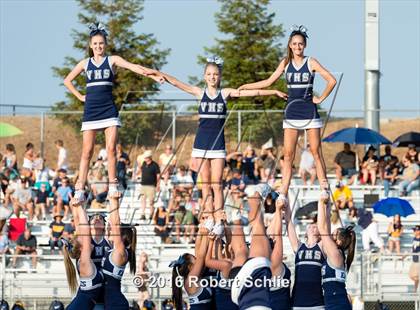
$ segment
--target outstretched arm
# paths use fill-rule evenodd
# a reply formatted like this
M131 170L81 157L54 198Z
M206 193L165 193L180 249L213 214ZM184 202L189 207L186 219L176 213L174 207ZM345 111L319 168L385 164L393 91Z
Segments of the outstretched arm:
M81 277L90 277L93 273L93 265L90 257L91 255L91 241L90 228L87 215L85 210L80 206L73 208L73 212L77 213L78 221L78 234L77 238L81 244L81 251L79 263L80 273Z
M281 75L284 71L285 67L285 60L282 60L277 68L273 74L267 79L257 82L243 85L238 88L241 90L252 90L264 88L271 86L274 82L278 80Z
M199 87L190 85L182 82L178 80L174 77L168 74L161 72L160 73L164 78L167 82L183 91L195 96L196 97L198 98L201 94L201 90Z
M163 78L157 70L147 68L140 65L131 63L127 61L121 57L114 55L116 56L111 56L111 65L114 65L118 67L124 68L141 75L152 78L153 79L157 82L161 83L164 81Z
M81 101L84 102L85 100L85 96L80 93L75 87L72 82L81 72L83 72L85 65L87 60L85 59L81 61L80 61L66 77L63 82L64 84L71 93Z
M230 97L244 97L265 96L269 96L273 95L277 96L286 100L287 98L287 94L277 90L262 90L258 89L250 90L243 90L237 89L227 88L222 90L223 94L225 98Z
M300 243L299 238L298 240L297 234L295 228L291 219L291 215L292 213L289 206L284 207L285 215L285 222L287 230L288 237L293 250L296 253L299 247Z
M336 80L332 74L319 63L316 59L312 58L310 58L310 64L313 70L316 72L320 73L321 76L327 81L327 85L324 91L320 97L316 97L316 96L313 97L313 101L316 105L321 103L327 98L334 88L336 84Z

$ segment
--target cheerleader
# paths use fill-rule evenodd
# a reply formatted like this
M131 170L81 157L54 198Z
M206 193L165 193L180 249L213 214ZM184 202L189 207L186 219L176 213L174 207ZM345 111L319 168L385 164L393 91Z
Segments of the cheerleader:
M167 82L184 91L194 96L200 101L198 111L200 119L195 139L192 153L192 157L197 159L195 163L200 169L199 171L202 184L202 190L204 205L204 212L208 213L210 224L206 223L206 227L213 226L211 230L212 234L219 236L223 235L223 207L222 178L226 155L224 132L225 121L227 114L227 107L226 102L229 97L262 96L275 95L286 99L286 94L279 91L273 90L244 91L228 88L220 88L223 61L217 57L207 58L207 62L204 72L204 78L206 86L204 89L186 84L167 74L161 73ZM214 196L210 196L212 191Z
M354 257L356 241L355 233L352 225L345 228L336 228L331 235L330 230L330 212L328 204L328 196L322 193L318 205L318 220L317 224L321 236L324 252L327 259L324 262L322 268L322 286L324 293L325 310L351 310L352 307L347 294L345 282L347 273L349 270ZM345 253L347 250L347 257Z
M321 149L320 134L320 130L323 126L321 119L317 110L317 105L321 104L328 96L333 89L336 83L335 78L314 58L303 55L306 46L308 37L304 26L299 26L294 28L289 37L288 44L287 57L283 58L275 71L268 79L254 83L242 85L239 89L257 89L269 87L278 80L284 72L288 89L288 96L286 109L283 122L284 134L284 163L282 188L281 192L286 198L292 175L292 165L294 160L299 133L300 128L306 130L308 137L311 151L315 160L317 176L323 190L328 191L329 187L326 175L326 171ZM327 83L326 88L319 97L313 95L313 91L314 73L319 73Z
M72 94L84 103L84 111L81 131L83 132L83 143L82 154L79 169L79 174L78 181L75 186L76 190L73 200L73 204L79 204L85 201L84 189L88 173L89 163L93 153L96 134L98 130L104 130L105 135L108 163L109 186L108 197L120 197L121 193L117 187L118 182L116 175L116 144L118 139L117 128L121 126L117 108L113 100L112 94L115 71L116 67L124 68L141 75L148 76L157 81L162 81L161 77L157 75L155 70L149 69L136 64L131 63L116 55L108 56L105 53L107 42L107 33L102 23L90 25L89 53L91 57L80 61L67 76L64 81L64 84ZM82 95L71 82L83 71L86 75L86 95Z

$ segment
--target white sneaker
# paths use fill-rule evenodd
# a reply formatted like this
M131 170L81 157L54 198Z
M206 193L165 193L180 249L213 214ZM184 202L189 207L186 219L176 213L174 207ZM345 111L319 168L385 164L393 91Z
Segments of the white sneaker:
M329 200L330 196L330 191L328 189L324 189L321 191L320 198L323 200Z
M277 202L277 201L281 201L286 205L290 204L289 203L288 199L284 194L280 192L276 192L278 195L277 200L276 198L276 204Z
M83 190L76 190L74 196L72 200L73 201L72 204L76 206L78 206L82 205L86 202L85 191Z
M220 238L222 238L224 235L224 227L223 223L219 222L215 224L214 223L213 229L211 231L213 234Z
M206 219L202 224L199 224L210 232L213 230L214 224L214 220L210 218Z

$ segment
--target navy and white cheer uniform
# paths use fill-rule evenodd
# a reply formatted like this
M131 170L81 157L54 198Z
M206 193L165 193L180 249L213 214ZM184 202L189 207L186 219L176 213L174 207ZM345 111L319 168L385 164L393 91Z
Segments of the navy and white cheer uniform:
M207 89L205 89L201 98L198 111L199 115L199 123L193 147L192 157L203 158L226 158L224 128L227 111L226 102L222 94L221 90L218 90L216 96L212 97L208 94Z
M102 260L105 255L112 247L109 242L109 241L104 238L99 242L97 243L93 237L90 242L93 246L91 254L91 259L99 271L102 267Z
M308 247L305 243L301 243L297 251L295 258L295 279L292 294L292 309L297 310L321 310L325 309L321 278L321 271L322 267L325 262L325 258L318 243L312 247Z
M270 289L270 300L272 309L276 309L287 310L291 309L290 288L291 280L290 282L291 276L291 272L289 268L283 263L283 271L282 275L273 277L273 285Z
M196 293L188 296L190 308L192 310L213 310L214 306L212 302L212 291L210 287L200 287Z
M288 91L288 95L287 104L284 117L283 128L307 129L312 128L322 128L323 125L318 112L316 104L313 103L313 90L314 74L310 67L310 57L305 57L301 66L297 67L294 63L293 60L286 65L285 73Z
M233 280L231 292L232 301L237 304L240 310L250 309L267 310L271 310L270 295L270 282L272 277L271 268L271 262L265 257L255 257L247 260Z
M112 254L113 250L108 250L110 251L106 252L102 262L102 271L104 275L105 280L104 297L105 305L105 309L120 310L129 310L129 304L127 300L121 291L121 280L124 273L125 267L127 263L122 266L118 266L112 262ZM128 253L126 249L127 256L128 258Z
M239 309L237 305L233 303L231 296L231 284L230 279L228 279L224 278L221 272L219 270L217 280L218 278L218 285L215 289L215 297L216 309L219 310L232 310Z
M346 286L345 283L347 274L345 269L335 268L330 265L327 259L324 263L322 269L322 285L324 293L324 297L325 307L326 310L351 310L352 307L347 296ZM344 259L344 253L343 256Z
M104 56L101 64L96 64L93 58L88 58L85 66L86 80L86 99L84 105L84 113L81 131L107 128L113 126L121 126L118 110L114 102L112 94L114 75L109 56Z
M71 302L66 309L69 310L93 309L97 303L103 300L104 290L103 292L104 277L101 271L94 266L94 272L92 276L87 278L79 277L79 288L75 297ZM78 273L80 274L79 269L79 262L76 263Z

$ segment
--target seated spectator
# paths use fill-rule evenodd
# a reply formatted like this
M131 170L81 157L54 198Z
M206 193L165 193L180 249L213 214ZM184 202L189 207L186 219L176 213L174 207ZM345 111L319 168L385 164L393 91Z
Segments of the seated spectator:
M347 186L342 182L338 182L336 185L336 189L333 194L333 197L337 207L340 209L353 208L354 206L353 200L352 193L349 187Z
M117 163L117 167L116 165L117 173L117 177L120 184L124 189L127 189L126 176L127 172L127 168L130 164L130 160L128 154L123 151L122 145L119 142L116 147L117 155L116 153Z
M64 207L64 218L66 219L68 218L69 210L69 205L71 200L73 196L73 190L71 186L70 187L70 182L68 177L66 177L62 179L62 183L60 187L59 186L56 192L56 203L53 208L53 214L62 213Z
M63 242L59 239L62 237L65 226L66 225L62 222L63 216L60 214L55 214L54 217L54 221L50 223L50 238L49 243L51 250L52 254L53 254L56 247L58 248L60 256L62 254L61 250L63 246Z
M385 148L385 154L379 158L379 174L382 180L384 179L385 169L386 165L387 165L391 162L398 162L398 157L392 155L391 151L391 147L390 145L386 145Z
M6 150L3 159L3 171L7 169L11 170L11 174L18 176L19 174L18 170L16 153L15 146L12 144L6 144Z
M405 156L413 160L413 162L419 164L418 161L418 153L416 149L416 145L414 144L410 144L409 143L407 152Z
M52 192L54 193L56 192L58 188L62 185L62 180L67 177L67 170L65 169L59 169L57 172L57 174L56 179L55 177L53 181Z
M22 167L22 174L26 175L24 176L28 176L31 174L33 167L33 162L35 159L34 145L30 142L26 144L26 149L24 155Z
M154 231L156 235L160 237L163 243L167 243L168 241L169 233L171 229L170 230L169 223L169 214L166 209L164 205L161 201L158 201L157 206L157 211L156 211L153 219L154 225Z
M5 226L1 227L0 227L0 255L5 254L10 254L9 243L9 241L7 233L7 227ZM7 220L0 220L5 222ZM2 224L0 224L0 226L2 226Z
M257 170L256 161L257 163L258 158L255 151L252 147L251 145L248 145L242 157L242 162L239 168L238 168L244 176L245 178L245 176L250 179L254 183L258 183L258 176L261 174ZM241 157L238 157L238 161L239 159Z
M28 211L29 219L31 222L33 219L34 209L31 192L30 188L28 188L28 182L26 178L22 177L18 183L15 191L13 192L12 196L13 208L15 214L19 219L21 210Z
M138 298L138 302L140 309L143 309L143 302L151 297L148 291L148 284L151 273L150 274L148 263L148 256L146 252L142 251L138 257L138 261L136 267L136 276L140 279L142 284L141 285L137 287L139 293Z
M192 200L192 196L189 194L185 194L184 197L185 204L185 208L186 210L191 212L194 218L194 222L197 223L198 223L198 218L200 210L200 209L199 205L197 201Z
M398 215L394 215L393 220L389 225L387 229L388 235L389 235L388 244L388 249L391 254L395 248L397 254L400 254L400 238L403 232L403 226L401 223L400 215L396 214Z
M108 192L108 184L107 177L103 175L103 170L101 169L96 169L94 173L94 177L92 178L91 187L91 192L92 198L96 200L96 202L100 203L104 203L106 200Z
M48 210L48 201L49 193L47 190L47 185L45 184L41 184L39 190L38 190L34 199L35 209L35 218L38 220L42 219L43 220L47 219L46 218L46 210Z
M234 169L232 172L232 178L230 181L230 190L233 192L238 192L243 193L245 189L246 185L242 176L239 170L238 169Z
M371 145L363 158L361 166L362 178L362 182L363 184L367 184L370 179L372 185L376 185L376 176L378 171L379 161L379 160L375 154L376 149L372 146Z
M164 154L163 152L159 157L159 161L158 161L161 173L162 171L164 178L165 182L173 172L176 165L177 160L176 156L173 152L172 146L168 144L168 145L165 146Z
M309 149L309 144L305 147L307 148L302 148L301 157L299 167L299 174L302 180L304 185L307 185L307 175L311 176L310 177L310 185L313 185L315 181L316 177L315 161L313 156Z
M68 240L69 240L73 239L74 235L76 229L74 221L74 218L71 218L70 222L65 224L63 232L62 237Z
M409 269L409 276L412 281L414 281L414 291L417 292L419 284L420 270L420 255L419 257L420 251L420 225L416 225L414 229L413 228L414 236L412 246L412 253L414 254L412 258L412 263Z
M32 267L36 269L37 261L37 252L36 250L37 246L37 242L36 237L31 234L31 230L28 226L24 232L18 238L16 242L16 249L14 255L30 255L32 258ZM16 265L18 257L14 256L13 259L12 267L16 269Z
M271 138L268 142L263 145L261 151L261 155L260 157L262 161L262 170L260 170L261 181L264 182L271 182L275 179L276 169L276 157L275 157L273 152L274 150L272 140Z
M193 243L195 226L194 225L194 217L192 211L185 208L185 204L182 200L181 196L179 195L175 197L175 224L176 238L175 242L180 244L181 240L181 234L187 238L189 243Z
M384 251L384 244L382 239L379 235L378 230L378 225L376 221L374 221L373 216L371 212L364 209L358 209L358 225L362 227L362 237L363 249L366 251L370 251L370 244L371 240L380 250L382 254Z
M241 169L243 156L242 152L237 151L227 154L226 159L226 164L231 170L236 169L242 170Z
M406 196L410 194L414 190L420 188L420 170L418 165L414 161L411 157L405 156L402 161L404 168L403 175L397 177L402 180L399 185L399 192L401 196Z
M344 150L338 153L335 158L334 162L337 180L341 181L345 176L349 178L347 185L352 185L357 175L356 160L356 156L355 152L351 151L350 144L344 142Z
M185 166L182 165L178 167L177 175L173 176L173 177L171 182L173 186L174 191L173 194L175 195L180 194L182 195L187 194L191 194L192 192L193 186L194 186L192 177L188 174Z
M7 190L9 183L9 179L5 174L1 173L0 174L0 192L1 190L0 197L3 202L4 202L6 195Z
M398 158L392 158L392 159L384 161L383 174L383 179L384 193L385 197L389 197L389 191L391 186L395 184L398 177L398 169L399 171L398 164Z

